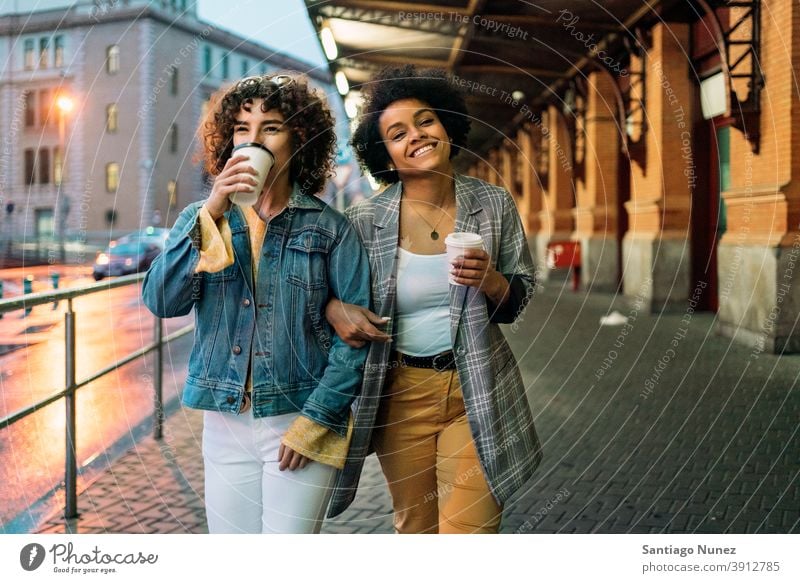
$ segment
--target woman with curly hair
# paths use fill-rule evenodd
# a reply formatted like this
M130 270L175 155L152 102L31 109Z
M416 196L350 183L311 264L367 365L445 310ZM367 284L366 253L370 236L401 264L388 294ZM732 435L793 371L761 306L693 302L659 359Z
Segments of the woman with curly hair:
M346 211L370 257L374 311L332 300L325 315L341 337L356 346L372 340L355 421L356 428L348 461L337 485L329 513L333 517L348 507L355 494L364 457L375 449L393 497L395 529L401 533L495 533L499 528L503 503L530 478L542 457L518 365L498 325L515 321L525 308L534 290L534 268L514 201L505 189L454 172L452 159L466 144L470 123L463 97L442 70L420 71L410 66L387 69L366 85L366 99L352 142L364 169L389 188ZM468 250L448 264L444 238L455 231L480 234L485 249ZM385 324L384 333L375 326Z
M204 410L203 452L205 468L205 502L210 533L260 532L318 533L338 469L343 467L352 433L350 406L360 388L366 349L350 347L332 334L322 312L330 297L366 308L369 304L369 268L366 254L348 220L317 198L331 172L335 146L334 123L326 102L301 76L247 77L216 96L199 130L207 172L215 177L208 198L184 208L170 232L164 251L149 269L143 285L143 301L157 317L175 317L195 311L196 331L182 400L186 406ZM229 196L235 193L253 193L256 172L245 156L231 153L236 145L256 142L273 153L274 163L253 206L232 205Z

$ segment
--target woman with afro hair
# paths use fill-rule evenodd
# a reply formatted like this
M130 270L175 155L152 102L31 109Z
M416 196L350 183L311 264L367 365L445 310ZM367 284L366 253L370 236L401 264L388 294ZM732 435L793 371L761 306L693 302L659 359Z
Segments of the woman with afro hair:
M464 99L442 70L421 71L409 66L385 69L365 86L365 101L352 142L363 168L388 188L346 211L370 257L373 311L332 299L325 314L340 336L355 347L371 341L362 391L357 403L354 435L347 463L340 476L328 515L336 516L353 500L366 454L376 451L393 499L395 531L402 533L495 533L499 529L503 503L530 478L542 457L518 365L498 325L515 321L524 310L534 291L534 268L515 203L507 190L455 172L451 161L466 145L470 122ZM483 249L470 249L449 262L444 239L454 232L477 233L483 238Z
M196 313L194 343L182 400L186 406L204 410L203 450L205 473L205 502L210 533L318 533L338 470L343 467L352 433L351 404L360 388L366 349L350 347L332 334L322 312L330 297L366 308L369 304L369 268L366 254L348 220L317 198L331 172L336 143L332 116L324 99L300 76L249 76L216 95L199 130L206 171L215 178L207 198L183 209L172 228L163 251L150 268L143 284L143 301L156 316L164 318ZM275 161L253 206L231 204L232 193L253 193L256 173L246 156L233 152L234 146L254 143L269 149Z

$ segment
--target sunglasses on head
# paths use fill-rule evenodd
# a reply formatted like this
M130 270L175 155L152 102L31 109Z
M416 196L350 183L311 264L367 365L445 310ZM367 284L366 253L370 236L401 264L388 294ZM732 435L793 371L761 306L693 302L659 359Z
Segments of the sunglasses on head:
M289 84L294 81L294 78L288 75L281 74L273 76L257 75L250 76L240 79L234 86L235 89L240 89L249 86L257 85L265 81L270 82L280 88Z

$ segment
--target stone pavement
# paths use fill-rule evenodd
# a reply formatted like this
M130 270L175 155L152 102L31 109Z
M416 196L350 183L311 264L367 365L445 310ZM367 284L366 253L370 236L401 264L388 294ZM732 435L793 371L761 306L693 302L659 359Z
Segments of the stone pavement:
M714 315L686 311L663 314L644 313L640 304L613 295L574 293L551 283L540 293L520 324L505 331L520 361L545 454L541 468L504 510L503 533L658 533L681 532L724 533L800 533L800 424L800 355L773 356L714 335ZM173 533L206 532L202 502L201 413L182 409L167 420L163 444L149 438L119 460L78 497L82 516L73 522L54 517L41 526L40 532L78 532ZM334 521L326 521L323 533L391 533L390 499L374 456L368 460L359 495L349 510ZM615 309L629 318L627 326L599 326L599 318Z

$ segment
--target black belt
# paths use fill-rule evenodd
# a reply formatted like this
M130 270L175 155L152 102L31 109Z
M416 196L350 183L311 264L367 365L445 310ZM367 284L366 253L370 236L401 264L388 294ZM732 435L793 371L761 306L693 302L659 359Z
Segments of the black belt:
M431 368L438 372L456 369L455 357L452 351L447 351L436 355L430 356L413 356L400 353L396 353L397 361L404 365L416 368Z

